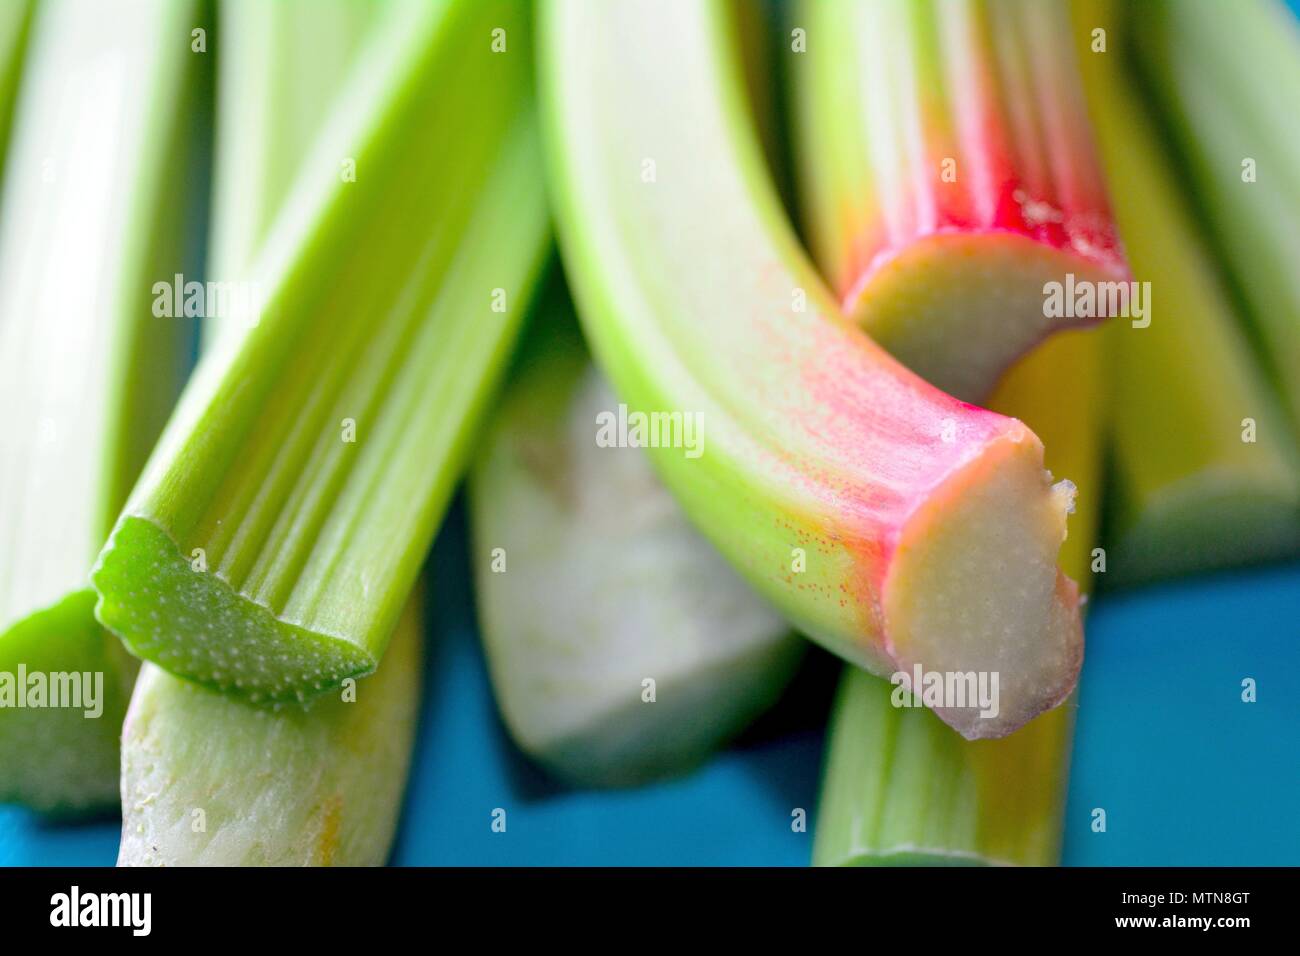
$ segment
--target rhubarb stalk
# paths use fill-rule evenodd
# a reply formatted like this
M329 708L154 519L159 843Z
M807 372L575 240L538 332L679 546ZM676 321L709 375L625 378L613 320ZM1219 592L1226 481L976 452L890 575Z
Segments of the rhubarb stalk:
M907 863L1004 863L1047 866L1058 862L1073 722L1069 704L1039 717L1013 735L994 741L962 741L929 712L895 705L895 688L864 673L847 667L834 706L812 857L815 865L873 865ZM1104 421L1100 330L1063 332L1016 365L998 386L990 405L1027 422L1044 438L1053 471L1078 477L1080 489L1068 539L1061 553L1062 568L1087 588L1100 509L1101 432Z
M632 413L659 412L659 421L704 428L698 455L661 430L651 453L659 473L693 520L749 582L800 629L852 662L880 674L911 670L999 672L1003 696L999 716L988 720L969 708L939 707L939 716L969 737L1002 736L1064 699L1074 684L1083 650L1075 586L1055 568L1073 491L1051 484L1039 440L1021 423L946 396L903 367L845 319L801 253L773 191L746 109L724 3L560 2L543 5L541 38L544 115L565 264L595 357Z
M511 349L548 247L547 213L537 171L540 160L533 105L527 9L513 2L433 4L412 0L389 5L375 41L366 45L350 85L303 168L248 277L266 293L254 327L206 354L93 570L98 615L137 655L191 680L255 701L298 701L375 670L458 478L481 415Z
M30 29L33 5L27 0L12 0L0 5L0 170L4 170L4 159L6 155L12 115L22 70L23 58Z
M122 731L122 834L118 862L122 866L377 866L386 862L399 817L418 711L421 658L420 600L413 595L399 621L381 669L374 677L342 688L332 698L270 711L173 677L151 663L143 666Z
M794 148L810 246L844 307L880 345L928 380L969 401L980 400L1007 365L1056 328L1100 318L1107 310L1055 311L1044 307L1047 283L1127 279L1093 146L1064 10L1040 0L914 0L810 0L799 7L791 63L797 120Z
M135 0L107 5L91 0L50 0L35 17L0 209L0 406L13 411L0 434L0 703L0 800L15 800L47 812L76 813L112 803L117 794L118 734L135 672L134 663L95 621L88 575L96 555L180 389L193 323L152 314L152 282L181 270L184 260L184 211L195 76L203 61L188 49L196 6L169 0ZM63 692L38 704L16 705L18 673Z
M327 119L335 94L344 87L384 7L376 0L223 0L217 13L220 36L213 196L214 214L209 258L210 274L235 280L251 265L256 252ZM214 321L208 328L238 328L238 323Z
M1300 548L1300 469L1288 422L1248 346L1216 270L1134 85L1121 16L1106 4L1076 4L1075 28L1091 108L1119 226L1136 280L1149 284L1150 324L1115 323L1110 329L1112 434L1116 498L1107 573L1119 580L1135 581L1275 557ZM1098 30L1106 31L1107 52L1092 52Z
M393 643L377 676L304 710L293 706L271 713L173 677L151 663L145 666L135 688L123 732L121 789L123 823L119 865L378 865L386 861L397 824L418 713L421 634L418 586L394 632ZM249 263L292 183L276 173L299 166L315 130L327 123L330 109L357 79L349 78L338 92L328 78L345 75L353 44L321 42L307 58L304 38L318 33L341 40L343 28L357 28L352 0L325 3L230 4L223 7L223 51L218 127L240 145L244 163L219 170L213 219L223 262ZM263 81L275 90L277 70L306 58L322 81L291 96L273 97L255 122L244 122L243 105ZM271 775L261 771L270 763L278 769Z
M1300 268L1300 136L1294 119L1300 84L1300 29L1292 12L1272 0L1227 4L1213 0L1150 0L1127 11L1134 21L1126 34L1136 49L1132 62L1145 76L1175 134L1195 188L1189 191L1203 212L1216 258L1227 266L1262 346L1257 352L1281 388L1296 436L1300 440Z

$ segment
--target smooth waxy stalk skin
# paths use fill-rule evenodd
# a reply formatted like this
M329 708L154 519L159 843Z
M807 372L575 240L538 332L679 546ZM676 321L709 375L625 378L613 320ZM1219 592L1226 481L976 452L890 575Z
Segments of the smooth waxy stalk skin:
M847 668L834 706L812 857L815 865L982 864L1054 865L1058 862L1074 713L1069 703L1041 716L1016 733L996 741L963 741L925 710L894 706L895 688L863 672ZM1089 580L1100 509L1102 427L1105 422L1101 330L1063 332L1034 351L1009 372L991 398L991 406L1030 423L1044 440L1052 470L1076 480L1080 489L1061 561L1063 569L1085 588Z
M587 785L629 785L684 771L699 762L774 701L793 672L805 645L690 524L639 448L598 445L599 417L615 413L619 402L590 361L566 296L558 291L547 298L484 440L470 478L475 570L483 638L497 699L507 725L522 748L564 779Z
M1295 122L1297 92L1300 88L1300 29L1285 5L1267 0L1232 5L1202 0L1157 0L1131 6L1126 12L1133 21L1125 34L1135 49L1134 65L1145 77L1162 114L1174 132L1194 187L1187 191L1201 209L1212 251L1227 268L1259 339L1259 355L1280 387L1296 435L1300 438L1300 269L1300 133Z
M1144 328L1120 321L1109 329L1113 455L1116 492L1107 574L1118 582L1132 582L1266 559L1293 552L1300 544L1300 472L1288 422L1248 346L1176 179L1152 131L1152 121L1137 96L1117 8L1092 4L1075 5L1076 34L1092 113L1119 225L1137 281L1150 283L1150 324ZM1108 52L1087 53L1095 29L1106 29Z
M0 435L0 800L20 802L49 813L81 813L116 801L119 731L135 672L134 662L96 622L88 576L96 554L180 391L193 322L152 315L150 285L182 266L191 113L201 59L192 57L185 39L196 23L193 3L134 0L109 6L86 0L56 0L42 5L35 18L0 206L0 404L12 411ZM31 692L42 683L47 689L42 705Z
M808 241L847 313L906 366L961 398L980 401L1004 368L1051 331L1101 317L1044 309L1046 283L1127 279L1094 151L1064 9L1040 0L912 0L809 0L797 7L789 65L795 96L794 149Z
M398 822L417 720L422 657L420 599L408 601L379 673L302 707L261 708L174 677L154 665L143 666L123 728L121 790L123 821L118 866L371 866L386 863Z
M252 263L255 254L329 114L336 93L344 87L366 41L371 38L386 9L381 0L224 0L218 9L219 44L212 242L209 258L211 274L236 280ZM207 332L238 328L239 324L214 320Z
M770 186L747 115L723 5L557 2L543 6L540 41L544 115L565 265L595 357L631 412L676 414L703 429L699 455L683 447L652 447L655 468L694 522L746 579L800 629L852 662L883 675L918 664L931 671L1000 671L1002 706L998 718L980 718L972 708L940 707L940 716L968 736L1000 736L1063 700L1075 682L1082 651L1075 587L1054 566L1072 496L1043 470L1041 443L1022 423L962 403L925 384L844 319L801 253Z
M1072 718L1066 706L1043 715L1002 740L962 740L928 711L894 706L895 688L862 671L847 667L833 706L826 763L816 827L812 864L820 866L997 864L1052 865L1058 861Z
M527 9L516 3L410 4L395 4L360 63L248 276L266 295L257 326L206 354L94 570L98 617L137 655L191 680L256 701L302 700L374 671L467 457L474 430L509 353L548 247L546 210L536 171L540 161L531 96ZM492 52L493 30L508 36L505 52ZM452 86L473 95L446 96Z
M27 0L13 0L0 5L0 173L4 168L4 159L6 155L13 109L22 72L23 58L30 29L33 5Z

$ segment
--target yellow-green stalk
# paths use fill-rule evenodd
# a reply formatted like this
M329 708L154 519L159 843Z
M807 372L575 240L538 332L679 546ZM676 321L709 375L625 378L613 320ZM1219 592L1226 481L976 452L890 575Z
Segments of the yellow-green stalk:
M1184 186L1177 179L1135 85L1119 6L1079 2L1075 8L1075 31L1087 94L1119 227L1136 280L1148 285L1149 323L1115 322L1108 331L1115 492L1107 553L1107 574L1122 581L1136 581L1261 560L1294 552L1300 545L1300 467L1289 421L1247 343L1214 261L1192 218Z
M498 706L515 742L554 774L579 785L629 785L684 772L708 756L775 700L797 667L806 646L771 607L752 591L690 523L640 448L598 447L596 415L617 410L618 399L592 361L575 322L571 300L557 283L536 315L503 397L488 427L469 479L479 621ZM765 16L756 3L736 3L750 104L770 163L777 155Z
M207 266L210 275L235 281L250 266L257 250L326 121L334 96L345 84L363 46L385 14L380 0L224 0L218 6L216 57L218 64L217 109L213 182L213 217ZM241 326L214 319L205 333Z
M1300 230L1300 133L1295 118L1300 88L1300 27L1293 12L1276 0L1225 3L1214 0L1151 0L1127 6L1127 39L1133 48L1132 59L1173 132L1191 179L1187 192L1203 211L1213 251L1231 275L1261 344L1258 355L1279 386L1296 436L1300 438Z
M12 114L22 73L23 59L31 24L33 5L29 0L11 0L0 5L0 173L4 168L4 159L7 149Z

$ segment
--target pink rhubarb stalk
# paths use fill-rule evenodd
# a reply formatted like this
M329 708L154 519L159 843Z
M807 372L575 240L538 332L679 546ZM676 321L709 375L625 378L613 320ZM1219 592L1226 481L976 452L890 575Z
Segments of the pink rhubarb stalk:
M947 390L970 400L982 399L1005 367L1056 328L1105 317L1106 308L1054 316L1045 306L1047 283L1120 281L1128 278L1098 167L1064 9L1044 0L912 0L809 0L794 21L806 32L804 53L792 52L798 119L795 147L808 236L817 259L849 315L905 364Z
M1023 424L945 395L899 364L843 316L799 249L772 188L747 111L725 3L560 0L541 7L541 71L555 204L568 276L597 359L632 415L660 414L641 435L660 474L694 522L744 576L797 627L847 659L880 675L924 671L997 673L1001 698L996 716L953 704L935 706L940 717L968 737L1001 736L1065 698L1075 682L1083 650L1075 586L1055 567L1074 490L1044 471L1042 443ZM704 436L695 449L681 443L687 414Z

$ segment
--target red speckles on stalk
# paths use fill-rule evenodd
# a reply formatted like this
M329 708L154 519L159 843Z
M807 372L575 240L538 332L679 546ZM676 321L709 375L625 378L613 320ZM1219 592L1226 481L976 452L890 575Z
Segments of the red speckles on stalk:
M880 589L904 524L936 487L982 453L991 442L1024 430L1020 423L948 396L903 368L862 333L836 318L817 326L803 329L803 334L821 340L809 343L794 372L801 392L810 399L803 407L797 424L824 452L815 466L806 459L787 463L797 474L799 483L835 516L836 540L856 555L859 567L850 597L872 616L878 634Z
M916 241L947 234L1017 234L1078 257L1082 263L1123 274L1124 264L1093 145L1068 27L1041 2L981 5L916 1L906 6L879 2L837 7L848 35L835 52L849 61L842 78L857 91L838 120L854 132L840 141L843 152L830 167L840 170L836 217L848 226L839 266L831 266L845 310L851 312L874 275Z

